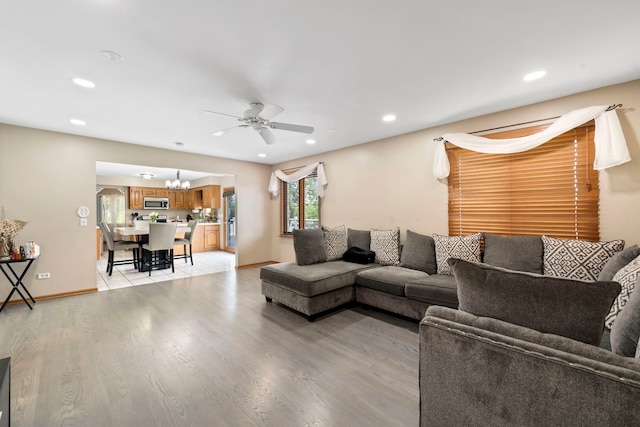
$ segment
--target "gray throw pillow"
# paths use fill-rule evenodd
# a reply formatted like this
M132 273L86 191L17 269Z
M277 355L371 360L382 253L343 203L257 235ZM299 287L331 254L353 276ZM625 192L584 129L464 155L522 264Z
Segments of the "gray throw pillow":
M430 236L424 235L407 230L406 239L402 250L400 266L416 270L423 271L429 274L436 274L437 269L436 265L435 246L434 239Z
M306 265L324 262L327 260L325 249L324 233L321 229L317 228L313 229L293 230L293 237L294 249L296 257L296 263L299 265Z
M483 262L487 264L512 270L542 274L543 272L543 245L541 236L502 236L490 233L484 233L484 255Z
M357 230L348 228L347 233L347 244L348 248L355 247L362 248L360 249L370 250L370 245L371 239L369 230Z
M615 274L633 260L640 255L640 248L637 244L625 249L611 257L598 276L598 280L602 281L605 280L612 280Z
M640 330L640 289L640 277L635 286L636 290L632 293L624 307L617 316L611 328L610 341L611 339L611 348L614 353L627 357L634 357L639 346Z
M478 316L494 318L546 333L559 335L597 346L600 342L605 318L613 301L620 291L620 285L615 282L588 282L513 271L452 258L449 263L452 267L456 278L459 304L459 309Z

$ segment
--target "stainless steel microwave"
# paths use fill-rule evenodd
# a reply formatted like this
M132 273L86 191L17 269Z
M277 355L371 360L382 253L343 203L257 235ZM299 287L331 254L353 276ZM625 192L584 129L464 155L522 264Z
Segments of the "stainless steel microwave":
M153 198L145 197L144 200L144 209L169 209L169 199L167 198Z

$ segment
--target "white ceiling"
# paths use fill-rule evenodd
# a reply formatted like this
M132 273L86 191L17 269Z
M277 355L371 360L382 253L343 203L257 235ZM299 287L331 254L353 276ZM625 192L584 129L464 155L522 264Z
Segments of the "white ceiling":
M83 0L7 0L0 3L0 122L175 150L271 164L550 99L595 88L640 78L640 0L539 0L535 2L458 0L443 1L405 0L390 3L365 0L329 0L314 2L297 0L243 1L219 0ZM308 135L274 129L278 143L268 146L251 128L214 138L210 133L236 125L235 119L201 113L203 109L239 115L254 101L280 105L286 109L274 121L314 126L316 145L305 144ZM524 84L523 74L545 68L548 77ZM95 81L95 89L80 88L70 81L75 76ZM101 55L104 50L118 52L124 60L114 62ZM394 123L383 123L380 118L391 112L399 117ZM70 117L86 120L84 128L69 124Z

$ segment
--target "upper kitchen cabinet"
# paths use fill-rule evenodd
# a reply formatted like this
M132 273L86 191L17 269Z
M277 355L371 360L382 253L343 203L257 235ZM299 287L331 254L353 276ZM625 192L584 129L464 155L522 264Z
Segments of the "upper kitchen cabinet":
M160 188L142 188L142 193L143 197L157 197L168 198L169 196L169 191L168 189Z
M202 208L220 208L220 185L208 185L203 187L202 188Z
M187 192L180 190L169 190L168 196L169 200L169 209L188 209L187 200Z
M216 208L220 207L220 185L206 185L208 186L197 187L189 190L189 202L192 203L189 207L193 209Z
M129 187L129 209L143 209L143 198L144 200L143 192L143 188L137 187Z

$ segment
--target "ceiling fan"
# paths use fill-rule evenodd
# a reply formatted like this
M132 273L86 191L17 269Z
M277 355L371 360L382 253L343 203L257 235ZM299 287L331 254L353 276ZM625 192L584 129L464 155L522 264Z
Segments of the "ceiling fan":
M272 144L276 142L275 138L270 129L283 130L310 134L314 132L314 127L292 124L276 122L271 121L274 117L284 111L283 107L271 104L264 105L261 103L255 102L250 104L250 108L244 111L243 116L241 117L223 113L205 110L202 112L235 118L242 124L233 127L213 132L212 135L219 136L235 130L247 128L253 128L263 139L268 144Z

